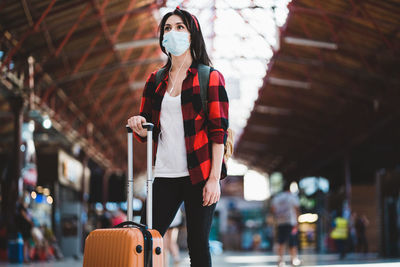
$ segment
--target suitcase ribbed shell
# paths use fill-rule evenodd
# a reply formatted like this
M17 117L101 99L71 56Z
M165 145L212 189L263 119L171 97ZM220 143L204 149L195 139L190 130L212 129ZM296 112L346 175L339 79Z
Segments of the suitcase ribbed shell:
M140 229L136 228L114 228L112 229L98 229L91 232L87 238L85 244L83 267L140 267L144 266L144 238ZM162 237L157 231L151 230L150 231L153 236L153 267L163 266L163 256ZM157 255L155 251L157 247L161 248L161 254ZM142 248L142 252L138 252L136 248L139 244Z

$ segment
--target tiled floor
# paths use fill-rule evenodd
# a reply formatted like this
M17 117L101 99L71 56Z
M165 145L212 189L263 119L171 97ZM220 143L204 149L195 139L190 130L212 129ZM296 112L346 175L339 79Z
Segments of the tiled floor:
M305 254L300 256L303 262L302 266L309 266L340 267L344 266L359 267L400 267L400 259L392 259L390 260L378 259L376 254L361 255L359 254L351 254L347 255L346 259L342 261L338 261L338 256L334 254ZM271 253L251 252L225 252L220 255L213 255L213 267L268 267L277 266L277 256ZM19 266L46 267L75 267L82 266L82 260L67 259L59 262L39 262L27 264L20 264L0 263L0 266L14 267ZM190 267L189 260L186 252L182 252L182 261L179 267ZM289 259L287 256L286 261L289 267ZM173 267L171 265L164 267Z

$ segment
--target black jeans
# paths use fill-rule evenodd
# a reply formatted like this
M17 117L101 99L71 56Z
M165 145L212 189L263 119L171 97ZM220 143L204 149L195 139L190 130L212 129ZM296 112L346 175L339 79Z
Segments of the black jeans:
M213 215L215 210L216 204L209 206L203 206L203 189L205 182L194 185L192 185L189 177L181 177L179 178L155 178L153 185L153 228L159 231L162 236L163 236L174 218L180 205L184 202L186 215L187 231L187 241L191 263L191 267L211 267L211 257L209 249L209 236ZM144 206L140 222L145 224L146 220L146 208Z

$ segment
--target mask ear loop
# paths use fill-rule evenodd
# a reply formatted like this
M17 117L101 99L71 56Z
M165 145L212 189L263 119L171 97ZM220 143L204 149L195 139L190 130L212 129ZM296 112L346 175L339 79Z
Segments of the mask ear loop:
M172 86L172 87L169 93L171 95L175 87L176 82L179 74L186 60L187 55L188 53L188 51L184 52L186 53L183 61L180 67L179 68L175 78L175 81L172 81L171 72L170 74L171 69L169 71L169 78L171 78ZM172 69L172 60L171 62L171 67Z

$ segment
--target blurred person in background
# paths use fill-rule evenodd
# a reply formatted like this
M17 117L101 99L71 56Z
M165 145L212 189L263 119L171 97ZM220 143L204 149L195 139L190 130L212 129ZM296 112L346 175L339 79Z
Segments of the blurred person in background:
M356 251L357 243L357 237L355 224L358 216L356 212L352 212L350 217L349 220L349 224L348 228L349 228L348 246L348 250L349 252L353 252Z
M123 222L127 221L127 216L125 212L123 212L121 208L118 208L117 210L112 213L112 217L111 219L112 225L113 227Z
M173 266L178 266L181 261L179 251L179 247L177 241L180 227L183 225L183 216L180 208L178 211L175 217L166 233L165 233L163 241L164 241L164 251L168 253L164 254L165 259L164 261L166 265L164 266L168 267L169 259L168 254L172 256L173 260Z
M42 226L42 230L48 246L51 250L52 255L58 260L60 260L64 258L64 257L58 244L58 242L51 228L45 224Z
M103 211L100 215L99 218L99 220L97 222L97 228L111 228L112 226L112 215L105 207Z
M366 236L366 228L369 224L369 221L365 215L363 214L364 215L359 215L356 217L355 224L355 229L357 240L356 251L358 252L367 253L368 251L368 244Z
M48 259L48 256L47 251L48 247L45 239L44 234L39 226L38 220L34 220L34 225L32 228L31 232L34 245L31 255L31 259L43 261Z
M22 199L21 198L17 204L16 222L17 228L17 229L22 235L24 243L24 261L25 263L30 262L30 242L32 238L32 236L31 232L34 225L33 222L31 214L29 212L28 208L28 204Z
M340 259L344 259L346 255L346 245L349 233L349 228L348 230L349 225L348 220L343 217L342 215L342 211L340 211L342 210L336 211L336 216L333 221L332 224L333 229L332 230L330 234L330 237L334 240L336 248L336 249L339 253Z
M283 191L276 195L273 199L271 205L271 210L275 217L275 221L277 226L278 256L279 256L278 265L280 267L285 266L285 263L283 259L283 255L285 251L285 245L288 244L291 258L291 262L293 266L298 266L302 263L298 257L297 240L298 227L297 219L300 213L300 209L299 208L300 204L299 200L297 196L290 192L290 182L285 182L283 189Z

